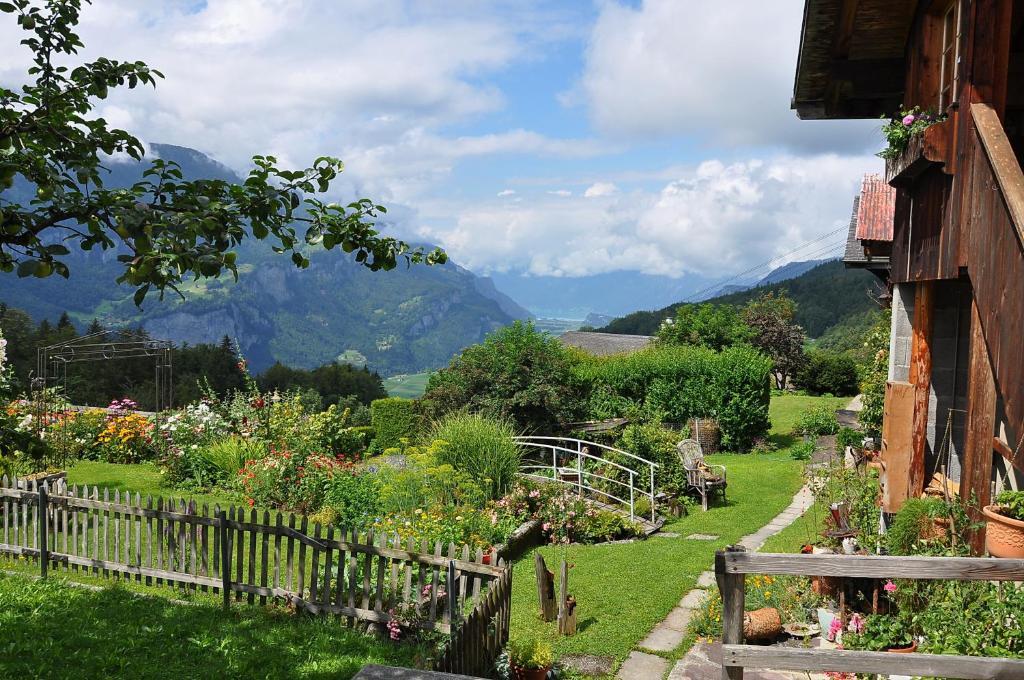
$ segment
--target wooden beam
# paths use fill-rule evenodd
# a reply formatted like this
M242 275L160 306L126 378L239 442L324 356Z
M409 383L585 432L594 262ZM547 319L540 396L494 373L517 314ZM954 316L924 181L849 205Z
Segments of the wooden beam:
M934 321L934 283L930 281L916 283L911 353L910 376L909 382L914 385L915 395L911 454L908 478L908 493L910 498L919 497L924 490L925 476L925 457L927 445L927 430L932 368L931 340Z
M991 502L991 485L996 406L996 392L993 374L976 299L972 298L970 334L968 389L968 408L964 463L961 475L961 497L968 501L972 520L980 523L982 519L980 509ZM977 554L984 552L984 524L971 535L972 550Z
M845 59L849 57L859 0L841 0L840 4L837 30L833 39L832 53L834 58Z

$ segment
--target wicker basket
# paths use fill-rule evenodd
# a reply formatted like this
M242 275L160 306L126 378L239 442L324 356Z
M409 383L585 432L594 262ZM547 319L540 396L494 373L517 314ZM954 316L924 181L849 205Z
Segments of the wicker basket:
M775 638L783 632L780 612L774 608L763 608L744 614L744 638L752 640Z
M717 420L706 418L691 418L687 423L691 434L691 438L697 440L704 454L711 454L716 453L720 450L721 432Z

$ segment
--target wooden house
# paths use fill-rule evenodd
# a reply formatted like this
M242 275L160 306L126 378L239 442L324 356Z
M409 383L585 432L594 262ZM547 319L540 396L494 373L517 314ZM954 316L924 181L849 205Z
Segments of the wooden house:
M983 507L1000 487L1024 488L1024 238L1024 16L1024 0L806 0L792 106L803 119L879 118L918 106L948 117L913 139L902 156L886 161L886 182L896 189L888 266L893 289L893 315L889 382L883 436L887 468L886 510L895 510L905 497L918 495L934 472L943 470L960 483L961 497L972 497ZM981 549L983 536L978 535L974 547Z

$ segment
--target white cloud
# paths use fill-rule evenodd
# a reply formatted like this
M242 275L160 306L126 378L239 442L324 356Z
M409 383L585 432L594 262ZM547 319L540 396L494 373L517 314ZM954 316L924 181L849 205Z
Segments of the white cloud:
M636 8L614 0L602 4L600 16L591 33L583 75L575 87L563 97L564 104L585 103L596 126L607 134L630 139L688 135L730 145L783 146L799 150L862 151L876 143L877 124L869 121L799 122L789 107L804 3L800 0L731 0L727 2L682 2L678 0L645 0Z
M517 191L510 189L505 189L497 193L497 196L501 197L505 197L515 195Z
M618 187L614 183L606 182L595 182L585 190L583 194L585 198L593 198L609 196L614 194L618 191Z
M559 189L557 190L550 190L546 192L551 195L563 197L568 197L572 195L571 191L564 189Z
M863 172L878 169L878 159L871 156L844 157L830 154L803 158L787 155L730 163L713 160L700 163L658 190L621 193L601 202L579 196L542 198L525 205L491 203L460 206L453 226L438 226L425 230L424 235L443 242L455 260L477 271L523 270L538 275L577 276L619 270L635 270L672 276L694 273L715 278L737 273L832 231L841 231L774 264L781 265L788 259L808 259L834 254L845 240L845 224Z

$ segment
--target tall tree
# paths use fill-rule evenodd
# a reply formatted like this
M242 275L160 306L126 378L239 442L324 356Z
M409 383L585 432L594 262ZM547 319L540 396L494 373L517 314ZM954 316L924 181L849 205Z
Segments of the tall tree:
M122 62L101 58L81 64L70 58L84 46L76 31L83 0L13 0L0 3L0 12L14 17L25 35L21 43L32 52L31 81L18 91L0 87L0 191L22 181L34 189L34 199L19 201L0 197L0 269L25 277L70 276L65 260L71 243L85 250L117 248L123 270L117 281L135 287L135 302L140 305L150 291L176 290L185 277L216 277L226 271L238 278L235 248L246 239L268 240L276 252L289 254L296 267L308 267L307 247L340 248L371 270L393 269L401 259L408 263L443 263L447 258L441 250L427 252L377 232L373 222L386 208L364 198L344 206L319 199L344 168L339 159L323 156L302 170L281 169L273 156L253 156L253 168L241 185L215 179L185 180L178 165L156 159L132 188L105 189L103 157L122 153L141 162L144 151L139 140L124 130L110 128L104 119L91 116L95 101L105 99L113 88L154 85L163 74L140 61Z
M690 345L706 347L718 351L726 347L747 342L751 333L734 306L705 303L698 305L685 304L676 311L675 317L664 322L658 332L658 339L667 344Z
M774 366L773 370L777 389L785 389L790 376L801 367L805 359L803 347L806 340L806 335L802 327L794 322L796 304L782 292L777 294L770 292L749 303L743 310L742 318L752 331L750 343L772 359Z

